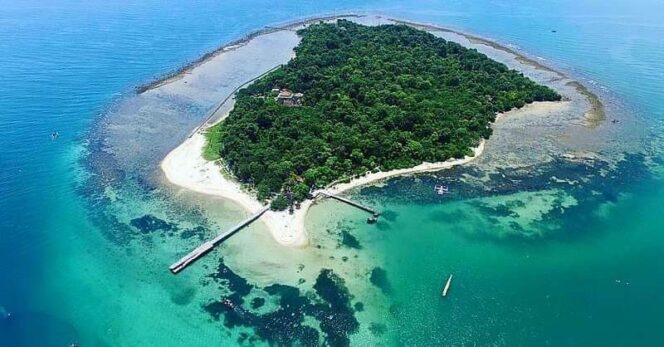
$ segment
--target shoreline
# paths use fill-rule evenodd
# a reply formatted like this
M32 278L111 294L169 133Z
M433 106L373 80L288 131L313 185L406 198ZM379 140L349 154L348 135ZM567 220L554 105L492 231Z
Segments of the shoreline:
M207 140L204 134L209 128L224 120L230 114L227 112L209 124L209 118L195 129L185 141L168 153L159 166L168 181L175 186L203 194L220 197L233 201L252 213L266 206L260 202L237 181L229 175L224 175L216 162L208 161L202 157ZM305 200L292 215L285 211L268 211L260 218L269 230L273 239L283 246L292 247L305 247L309 241L305 225L305 217L310 207L316 203L318 197L314 193L314 198ZM338 194L359 187L396 177L443 170L468 163L479 157L484 151L486 140L481 138L479 145L473 149L473 155L436 163L423 163L415 167L368 174L364 176L355 178L346 183L333 184L324 190L334 194ZM481 38L451 30L423 24L401 21L389 18L390 22L409 25L428 31L441 30L463 36L474 44L484 44L494 49L509 53L521 64L537 69L541 67L563 78L563 74L540 64L508 48ZM197 67L220 56L228 46L238 48L259 36L286 29L269 27L267 31L258 31L247 35L239 47L236 41L205 55L195 63L187 65L176 74L162 79L152 84L151 89L166 85L177 80ZM513 110L497 115L493 124L505 116L526 112L543 112L566 106L569 101L535 102ZM339 15L302 20L288 24L290 28L321 20L353 17L362 18L366 15ZM587 94L579 93L587 98ZM232 95L226 98L231 99Z
M578 93L585 96L590 105L590 109L584 114L585 120L584 125L589 128L594 128L600 125L606 118L606 113L602 102L599 97L586 86L580 82L567 76L566 74L551 68L524 54L512 48L479 36L439 26L433 24L419 23L391 18L386 18L394 23L406 25L426 31L439 31L451 33L464 37L471 43L483 45L512 54L519 63L530 66L538 70L541 70L556 74L562 79L571 79L566 85L574 87Z
M243 46L253 39L259 36L283 30L291 30L299 26L310 24L317 21L325 21L343 18L361 18L365 16L361 14L354 14L333 15L324 15L306 18L288 22L269 25L245 35L203 55L175 70L154 78L154 80L135 87L136 94L141 94L151 90L170 83L179 79L184 75L199 66L223 53L237 49Z
M607 119L604 105L600 98L584 84L555 69L551 68L524 54L512 48L479 36L429 23L420 23L377 15L377 18L383 18L392 23L405 25L429 32L434 31L446 32L462 36L472 43L484 45L513 55L519 63L533 67L538 70L542 70L556 74L562 79L571 79L566 84L573 87L586 98L591 107L584 115L585 119L584 125L589 128L595 128ZM199 66L222 54L242 47L255 38L264 35L283 30L292 30L297 27L310 24L319 21L326 21L344 18L362 18L370 16L370 14L352 13L333 15L324 15L311 17L269 25L245 35L205 54L175 70L158 77L151 81L135 87L136 94L141 94L178 80Z
M209 161L203 158L203 150L207 140L204 134L205 128L197 132L172 151L165 157L160 166L167 180L175 186L203 194L224 198L239 204L248 212L253 213L267 206L258 201L252 194L244 189L241 183L229 176L223 174L217 161ZM319 198L319 192L324 191L334 194L339 194L355 188L372 184L395 177L443 170L468 163L480 156L484 150L486 140L482 139L477 147L473 148L473 155L458 159L453 159L442 162L429 163L425 162L415 167L372 173L353 179L346 183L340 183L314 192L314 198L303 201L300 207L292 215L287 211L267 211L261 218L275 240L281 245L291 247L303 247L307 245L309 240L305 225L305 217L310 207L314 205Z
M167 155L161 163L160 167L166 178L170 183L181 188L199 193L223 198L237 203L250 213L254 213L267 206L260 202L249 192L242 187L241 183L229 176L224 175L216 161L209 161L203 158L203 150L207 141L204 132L207 128L203 128L195 133ZM267 211L259 219L263 221L274 239L281 245L291 247L303 247L308 245L308 238L304 229L304 218L308 209L312 203L311 199L301 203L301 207L292 216L286 211Z
M372 184L398 176L406 176L410 175L445 170L460 165L466 164L479 157L484 151L486 140L481 138L479 145L473 148L473 155L458 159L452 159L442 162L424 162L416 166L408 168L376 172L352 179L348 182L335 184L323 190L334 194L338 194L358 187Z
M224 120L229 115L227 113L214 123L198 130L165 157L160 166L167 180L173 185L202 194L220 197L237 203L251 214L267 206L257 200L252 193L243 188L242 184L229 175L225 175L216 161L209 161L203 158L203 150L207 142L205 131L210 127ZM287 211L268 211L260 218L269 230L274 240L283 246L292 247L303 247L308 245L309 239L306 229L305 221L309 208L314 205L319 198L318 192L324 191L334 194L339 194L358 187L370 185L399 176L405 176L449 169L459 165L464 165L476 159L483 153L487 140L481 139L479 145L473 149L473 155L458 159L450 159L443 162L425 163L409 168L372 173L353 179L346 183L339 183L314 192L314 198L305 200L301 205L292 215ZM506 117L515 116L520 113L531 112L535 109L547 110L566 106L566 100L556 102L534 102L521 108L498 114L494 123Z

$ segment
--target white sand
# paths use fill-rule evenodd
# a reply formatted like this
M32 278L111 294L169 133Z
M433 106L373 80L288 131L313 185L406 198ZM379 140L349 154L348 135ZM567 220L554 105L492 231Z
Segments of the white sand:
M461 159L450 160L443 162L428 163L426 162L411 168L402 169L373 173L371 173L361 177L354 179L347 183L341 183L327 189L325 191L335 194L341 193L350 189L360 186L366 185L397 176L401 176L418 173L438 171L467 163L478 157L484 149L485 140L481 140L480 144L475 148L473 150L474 154L471 156L467 156Z
M168 154L160 165L167 179L175 185L200 193L222 197L234 201L253 214L264 206L252 194L244 190L239 182L223 175L220 167L217 163L204 159L202 155L206 142L206 138L201 132L197 132ZM307 245L308 241L304 227L304 216L311 203L310 202L302 204L302 208L292 215L287 212L280 212L268 211L261 218L265 223L276 241L285 246L299 247Z
M175 185L200 193L217 196L234 201L252 213L264 207L251 193L243 190L239 182L222 174L221 167L214 162L205 160L203 154L206 138L201 132L196 132L192 137L187 139L183 143L168 154L161 164L161 168L169 181ZM284 246L295 247L302 247L307 245L309 241L304 223L305 217L313 201L307 200L292 215L285 211L268 211L260 219L265 223L275 240ZM392 177L422 172L438 171L469 162L481 154L484 147L484 140L474 151L474 156L437 163L424 163L411 168L374 173L354 179L347 183L338 184L325 191L337 194L353 188L369 184Z
M204 133L206 129L201 129L168 154L160 165L167 179L175 185L200 193L222 197L236 202L252 213L264 207L252 193L244 190L239 182L228 176L223 175L221 167L215 162L208 161L202 157L206 139ZM260 218L267 226L275 240L282 245L292 247L302 247L308 245L308 238L305 226L305 218L308 210L313 203L312 199L301 203L301 208L291 215L286 211L277 212L273 211L268 211ZM338 194L353 188L378 182L392 177L427 172L439 171L470 162L479 156L484 150L485 143L483 139L475 149L473 156L441 162L431 163L423 163L414 167L410 168L373 173L354 179L347 183L337 184L324 190L333 194ZM567 106L568 102L536 102L517 110L513 110L497 116L496 121L503 121L507 118L520 116L535 112L550 112L561 109ZM225 120L226 114L218 121Z
M178 186L197 192L210 195L221 196L237 203L252 212L261 209L262 205L253 197L249 193L244 191L239 183L223 176L220 166L214 162L205 160L202 155L206 140L205 136L201 133L197 132L168 154L161 164L161 167L167 179L172 183Z
M167 179L175 185L200 193L219 196L236 202L252 213L264 207L251 192L244 190L240 184L229 175L222 174L220 166L213 162L206 161L202 156L206 140L204 134L205 129L201 129L175 149L169 153L162 163L161 167ZM277 242L285 246L296 247L302 247L308 244L308 238L305 226L305 218L308 210L314 202L307 199L292 216L286 211L280 212L268 211L260 219L264 222ZM438 171L467 163L478 157L484 149L485 142L483 139L478 147L474 149L474 155L459 159L435 163L423 163L412 168L373 173L354 179L347 183L338 184L328 188L327 192L337 194L356 187L370 184L393 177L418 173ZM506 118L532 115L534 113L543 114L556 111L568 106L568 102L537 102L526 106L521 109L500 114L496 121L504 122ZM507 64L514 60L514 56L499 50L491 49L487 54L493 59L503 60ZM523 71L539 71L528 67L518 62L513 63L519 67L524 67ZM215 57L209 61L217 61L220 57ZM478 46L469 42L472 49ZM221 121L228 115L226 114L217 121ZM207 64L207 62L202 64L198 68Z
M175 185L200 193L222 197L236 202L252 213L264 207L251 193L244 190L239 182L222 174L221 168L217 163L205 160L202 155L207 140L200 130L168 154L160 165L167 179ZM305 217L313 201L307 200L301 204L301 208L291 215L286 211L268 211L261 218L268 228L276 241L285 246L296 247L301 247L309 244L305 226ZM435 163L424 163L412 168L373 173L354 179L347 183L338 184L325 190L330 193L337 194L359 186L366 185L392 177L423 172L437 171L466 163L480 155L484 147L484 139L474 150L474 155L459 159Z

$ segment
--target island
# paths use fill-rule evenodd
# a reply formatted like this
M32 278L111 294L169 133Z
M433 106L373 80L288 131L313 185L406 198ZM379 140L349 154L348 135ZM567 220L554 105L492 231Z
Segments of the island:
M312 24L296 32L302 38L291 60L236 92L234 108L216 124L205 131L205 137L194 137L168 155L161 166L171 182L197 191L223 196L235 201L252 211L257 211L267 204L273 209L262 217L279 243L297 246L306 244L304 218L317 190L338 193L356 186L403 174L439 170L467 162L481 154L484 143L492 134L491 125L501 113L520 108L533 102L562 100L559 94L477 51L438 37L426 31L402 24L367 26L343 19ZM198 179L195 170L206 173L205 179ZM193 168L188 173L182 167Z

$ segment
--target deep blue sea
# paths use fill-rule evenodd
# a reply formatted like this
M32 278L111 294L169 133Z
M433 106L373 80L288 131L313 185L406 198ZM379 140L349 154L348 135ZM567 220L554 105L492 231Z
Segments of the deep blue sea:
M360 333L388 340L387 345L584 345L664 345L664 296L664 185L661 154L664 147L664 2L659 0L609 1L347 1L325 2L303 1L12 1L0 0L0 346L66 346L78 340L82 346L121 346L180 345L186 337L193 346L242 341L248 343L275 343L274 331L258 332L246 321L231 329L215 320L214 309L203 310L195 300L205 301L204 293L187 291L200 281L192 275L173 280L169 273L154 275L146 264L128 262L137 252L152 253L153 246L116 247L119 236L108 237L108 218L96 218L100 209L84 187L89 137L94 126L119 101L131 96L135 87L176 69L210 51L265 26L317 15L356 12L376 13L449 27L507 43L583 81L602 97L609 110L611 119L626 116L646 132L634 146L644 151L627 157L620 168L607 168L615 180L600 180L581 189L547 186L533 196L521 196L512 191L501 196L508 200L545 201L552 190L581 202L577 210L554 216L561 229L557 236L525 241L470 237L444 216L462 216L482 228L494 212L477 207L497 202L501 197L472 196L449 203L442 217L431 201L407 202L401 180L378 192L372 189L362 193L368 199L379 199L392 214L391 237L371 245L357 235L366 251L387 253L384 266L394 291L381 300L393 316L380 323L359 313ZM441 269L433 263L467 271L453 310L413 298L428 294L424 285L434 276L439 283ZM417 229L422 234L407 243L398 242L399 233ZM170 297L176 309L161 308L160 300ZM275 296L288 297L286 289L271 288ZM384 326L399 328L400 333L385 333ZM560 175L575 176L574 168ZM349 339L359 345L366 339ZM603 196L599 203L590 196ZM368 227L359 225L356 234ZM337 219L344 221L344 209Z

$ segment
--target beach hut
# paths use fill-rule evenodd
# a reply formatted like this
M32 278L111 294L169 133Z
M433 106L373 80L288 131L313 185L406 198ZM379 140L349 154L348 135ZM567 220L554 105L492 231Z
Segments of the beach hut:
M294 93L286 89L281 89L275 100L280 104L286 106L300 106L302 99L304 95L301 93Z

